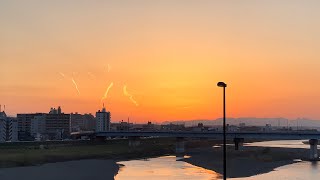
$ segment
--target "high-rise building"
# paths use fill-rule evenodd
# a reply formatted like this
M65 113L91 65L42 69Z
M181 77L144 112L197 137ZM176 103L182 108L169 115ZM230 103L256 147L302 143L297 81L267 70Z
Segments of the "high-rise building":
M45 129L46 133L49 137L49 139L62 139L66 138L70 136L70 114L66 114L61 112L61 108L59 107L58 106L58 110L54 109L51 108L51 111L47 114L45 114Z
M0 142L13 141L18 141L18 126L17 119L12 117L7 117L6 113L3 111L4 112L0 112Z
M7 117L5 112L0 112L0 142L5 142L6 140L6 125Z
M7 117L7 125L6 132L7 130L6 137L7 141L9 141L13 142L18 141L18 123L17 118L13 117Z
M45 113L32 113L30 114L17 114L18 126L18 136L19 140L33 140L33 138L31 132L31 123L32 119L37 116L41 116Z
M35 116L31 121L31 134L33 138L34 136L35 140L38 140L45 139L46 129L46 114L42 114L44 115Z
M71 113L70 117L71 121L71 130L72 132L87 131L94 131L95 129L95 124L96 124L94 116L91 114L84 114L84 115L76 113Z
M110 112L106 111L105 107L103 107L101 112L100 109L97 113L96 111L96 132L106 131L110 131L110 118L111 120Z

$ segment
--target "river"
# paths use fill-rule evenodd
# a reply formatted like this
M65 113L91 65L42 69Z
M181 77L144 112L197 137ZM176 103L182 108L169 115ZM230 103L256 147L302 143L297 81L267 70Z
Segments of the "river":
M179 161L182 159L174 156L165 156L161 157L139 160L124 161L116 162L121 166L118 172L118 167L113 160L84 160L54 163L50 163L37 166L18 167L10 168L0 168L0 180L13 180L17 179L36 180L40 180L44 179L49 180L63 179L74 180L92 180L96 179L107 180L113 179L118 180L183 180L214 180L221 179L221 175L214 171L195 166L183 161ZM282 179L311 180L320 178L320 164L298 160L299 162L277 168L273 171L264 174L260 174L245 178L232 178L235 180L259 180ZM269 141L267 142L259 142L246 144L246 146L280 147L293 148L309 148L309 146L302 143L302 141ZM186 156L182 158L190 158Z
M181 161L174 156L164 156L164 157L145 159L147 160L142 160L122 161L117 163L123 165L118 173L115 177L116 180L133 180L137 179L142 180L158 180L162 179L187 180L212 180L221 179L221 175L213 171L198 167L185 162ZM314 163L310 162L300 161L300 162L284 166L277 168L273 171L268 173L256 175L251 177L243 178L231 178L237 180L249 179L250 180L268 180L273 178L280 179L296 179L307 180L318 179L320 176L320 165L316 162ZM290 141L273 141L249 143L245 146L277 147L296 148L309 148L308 145L303 144L301 140L297 141L296 140Z

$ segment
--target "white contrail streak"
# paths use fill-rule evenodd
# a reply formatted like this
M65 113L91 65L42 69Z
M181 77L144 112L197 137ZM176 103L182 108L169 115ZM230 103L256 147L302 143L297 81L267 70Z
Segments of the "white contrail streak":
M130 96L130 100L137 106L138 106L138 103L134 100L132 96Z
M73 77L71 79L79 95L80 95L80 90L79 92L78 86Z
M95 75L90 72L87 73L90 79L95 79Z
M109 90L112 88L113 84L113 82L111 82L106 91L104 95L101 100L101 102L108 97Z
M108 64L104 66L104 71L109 73L111 69L111 68L110 64Z
M60 75L64 78L65 78L65 74L61 72L59 72Z
M127 92L127 87L128 86L124 85L123 90L125 96L128 96L132 103L134 103L137 107L138 105L138 103L134 100L132 95Z

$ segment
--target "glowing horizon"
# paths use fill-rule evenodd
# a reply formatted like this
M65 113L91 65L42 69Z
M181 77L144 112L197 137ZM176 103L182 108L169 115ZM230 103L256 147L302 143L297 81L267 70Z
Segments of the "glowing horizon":
M263 0L258 2L236 1L187 0L157 1L140 0L136 1L118 1L114 0L97 2L77 0L63 1L42 1L24 2L12 0L0 3L0 21L2 25L0 32L0 105L6 105L7 114L14 115L18 113L46 112L52 107L61 106L64 112L94 113L102 107L102 101L106 103L106 107L112 114L112 121L120 121L129 117L137 122L144 122L148 121L159 122L168 120L215 119L222 116L222 89L215 86L218 81L227 82L227 117L282 117L292 119L303 117L314 119L320 119L318 108L320 104L320 71L320 46L319 22L320 14L318 1L304 1L286 0L279 2L275 0Z

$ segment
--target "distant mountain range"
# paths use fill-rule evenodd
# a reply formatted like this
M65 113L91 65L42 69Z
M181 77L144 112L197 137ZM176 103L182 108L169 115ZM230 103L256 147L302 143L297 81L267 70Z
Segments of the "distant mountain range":
M247 118L227 118L227 122L226 123L230 125L237 125L237 126L241 123L245 123L247 127L248 126L264 126L267 124L271 124L271 126L275 127L279 126L280 127L291 127L294 129L298 127L307 127L320 128L320 120L312 120L303 118L299 118L294 120L290 120L285 118L261 118L249 117ZM178 124L185 124L185 126L195 126L199 123L203 123L203 125L208 126L213 126L222 125L222 118L217 118L219 119L211 120L190 120L182 121L184 120L172 121L166 121L162 123L165 124L171 124L169 123Z

